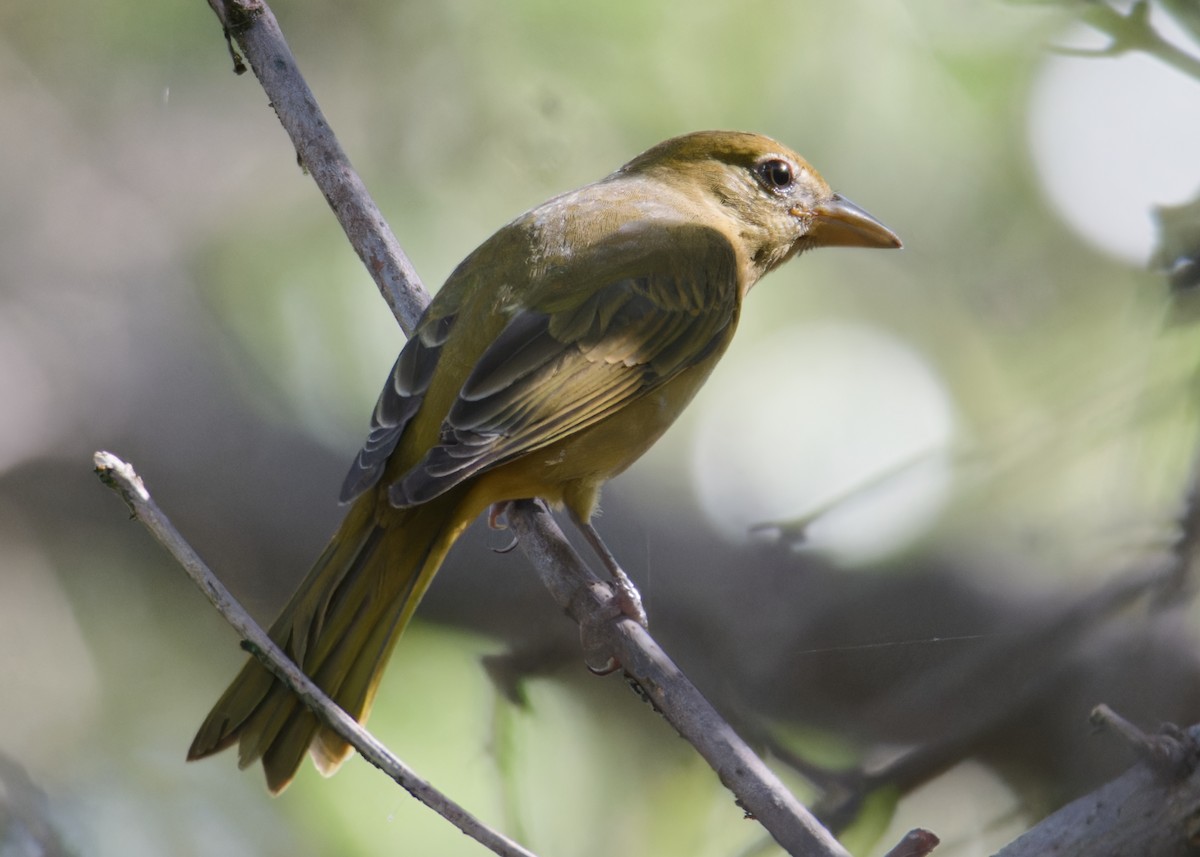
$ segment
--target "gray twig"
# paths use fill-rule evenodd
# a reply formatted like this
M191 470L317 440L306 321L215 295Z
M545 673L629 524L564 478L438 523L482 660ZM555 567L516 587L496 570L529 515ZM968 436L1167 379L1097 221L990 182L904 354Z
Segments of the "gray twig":
M370 763L382 771L417 799L496 854L506 857L537 857L533 853L487 826L415 773L335 703L293 663L234 598L187 542L157 505L132 466L111 453L101 451L94 454L95 471L103 482L117 492L129 507L134 518L141 522L183 568L225 619L235 628L245 642L244 646L287 686L330 728L347 741Z
M883 857L925 857L933 851L940 842L939 838L928 830L917 828L908 832L901 841Z
M300 165L310 173L405 334L410 335L430 298L417 274L341 146L301 73L269 6L261 0L207 0L224 27L226 38L236 41L269 98L277 116L292 141ZM241 56L229 45L238 72Z
M1145 763L1167 777L1181 779L1190 776L1200 761L1200 747L1195 736L1172 724L1164 724L1157 734L1147 734L1105 704L1100 704L1093 709L1090 719L1094 726L1110 730L1122 738Z

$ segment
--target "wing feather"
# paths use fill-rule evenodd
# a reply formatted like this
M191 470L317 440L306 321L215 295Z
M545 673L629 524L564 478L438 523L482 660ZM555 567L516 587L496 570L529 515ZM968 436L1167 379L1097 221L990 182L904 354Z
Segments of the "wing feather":
M736 281L731 257L728 263L711 270L724 281L698 286L670 274L618 279L570 309L549 313L527 310L517 314L481 356L444 421L439 442L391 488L391 503L401 508L425 502L467 478L519 456L548 445L599 422L707 357L728 332L736 317ZM708 297L709 305L701 305L702 296Z
M350 502L378 482L406 427L419 410L435 373L442 348L448 337L456 316L452 314L420 324L418 330L401 351L374 408L367 438L344 480L340 496L341 503Z

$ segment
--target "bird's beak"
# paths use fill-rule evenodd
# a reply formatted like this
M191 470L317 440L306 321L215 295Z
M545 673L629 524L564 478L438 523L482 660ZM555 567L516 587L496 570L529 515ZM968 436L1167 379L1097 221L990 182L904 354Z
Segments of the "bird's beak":
M834 194L829 200L814 207L811 212L814 216L810 224L806 237L819 246L839 246L887 249L903 247L897 235L863 209L838 194Z

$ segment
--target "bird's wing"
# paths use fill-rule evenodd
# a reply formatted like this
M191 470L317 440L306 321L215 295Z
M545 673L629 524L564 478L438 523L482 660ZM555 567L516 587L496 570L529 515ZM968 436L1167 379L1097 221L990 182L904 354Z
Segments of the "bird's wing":
M434 375L442 349L456 318L454 313L435 319L425 318L400 353L393 367L388 382L382 390L372 414L368 436L343 482L340 499L343 503L353 500L378 482L406 427L419 410Z
M477 358L442 422L439 441L392 486L392 504L403 507L427 501L474 475L526 453L546 446L599 422L704 359L727 340L737 313L737 268L733 249L721 234L705 229L678 232L675 247L632 253L602 253L589 264L565 268L531 291L528 307L515 312ZM454 322L448 315L440 330L424 331L407 344L377 405L367 441L347 479L342 500L351 499L378 480L407 423L415 416L435 373L436 362ZM586 280L574 273L586 269Z

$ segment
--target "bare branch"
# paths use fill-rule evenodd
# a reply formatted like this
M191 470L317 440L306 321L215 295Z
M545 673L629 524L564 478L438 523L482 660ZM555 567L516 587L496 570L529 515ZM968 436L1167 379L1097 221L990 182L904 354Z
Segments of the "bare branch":
M270 8L260 0L208 0L224 26L226 37L236 40L293 143L301 166L312 176L406 335L410 335L430 298L416 272L339 143L302 75Z
M1185 857L1194 853L1200 842L1200 768L1195 764L1200 755L1200 727L1194 726L1186 731L1168 728L1165 743L1148 738L1104 707L1093 714L1144 753L1155 742L1175 748L1172 752L1188 763L1164 766L1162 758L1147 759L1099 789L1063 807L998 852L996 857L1039 857L1050 853L1060 857L1118 857L1135 853L1161 857ZM1155 757L1157 749L1148 753Z
M1092 712L1090 718L1093 725L1110 730L1120 736L1145 763L1169 778L1185 778L1190 775L1200 761L1200 746L1194 738L1171 724L1164 725L1158 734L1149 735L1105 704L1100 704Z
M103 482L118 493L129 507L133 518L141 522L183 568L219 612L245 640L244 647L254 655L332 730L349 743L369 762L391 778L418 800L445 818L461 831L502 857L537 857L533 853L482 823L461 806L421 778L335 703L293 663L236 600L187 542L157 505L132 466L111 453L101 451L94 454L95 471Z

